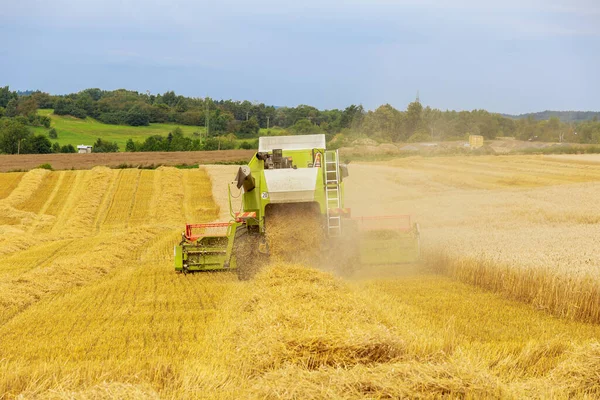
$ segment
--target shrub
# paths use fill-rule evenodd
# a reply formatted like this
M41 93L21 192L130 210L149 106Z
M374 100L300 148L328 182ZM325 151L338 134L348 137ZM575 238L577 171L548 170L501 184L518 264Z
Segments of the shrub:
M125 151L128 152L135 152L137 149L136 143L130 138L126 143Z
M250 149L254 148L253 144L246 141L243 141L239 146L240 149Z
M50 128L51 122L51 121L50 117L46 116L38 116L38 117L40 124L46 128Z
M77 118L84 119L87 117L87 113L84 109L77 107L73 107L73 108L69 114Z
M118 152L119 150L118 144L115 142L111 142L105 141L100 138L99 137L95 143L94 143L93 147L92 152L99 153Z
M52 166L48 163L45 163L40 165L36 168L43 169L54 171L52 170L54 170Z
M112 124L116 125L121 124L125 124L126 122L127 117L127 113L120 111L116 111L118 112L110 112L102 113L98 116L98 120L101 122L108 124Z
M149 126L149 114L140 107L136 106L127 111L125 122L129 125L134 126Z
M75 153L77 152L75 148L72 144L68 144L61 147L60 150L61 153Z

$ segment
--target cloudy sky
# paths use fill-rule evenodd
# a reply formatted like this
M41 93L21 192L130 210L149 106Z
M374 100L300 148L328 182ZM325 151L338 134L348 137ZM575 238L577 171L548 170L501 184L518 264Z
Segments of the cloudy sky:
M464 110L483 108L496 112L517 113L546 110L600 110L600 0L352 0L256 1L151 0L0 0L0 85L10 85L13 90L38 89L57 94L75 92L92 86L104 89L124 88L155 93L171 90L188 96L255 100L275 105L311 104L321 108L341 108L357 102L371 109L386 102L403 109L419 91L422 103L438 108Z

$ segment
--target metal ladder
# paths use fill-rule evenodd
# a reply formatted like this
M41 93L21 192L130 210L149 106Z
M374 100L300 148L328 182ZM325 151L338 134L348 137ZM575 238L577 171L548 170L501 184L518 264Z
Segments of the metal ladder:
M327 211L327 222L328 234L330 237L341 236L341 217L339 213L331 216L330 209L337 209L341 207L341 203L339 181L339 157L338 150L332 150L328 151L325 151L324 160L324 176Z

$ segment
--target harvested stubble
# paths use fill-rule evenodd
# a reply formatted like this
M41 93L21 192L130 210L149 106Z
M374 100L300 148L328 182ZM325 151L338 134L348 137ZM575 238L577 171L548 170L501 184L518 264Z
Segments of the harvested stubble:
M24 173L22 172L13 172L11 173L0 174L0 199L3 199L11 193L15 188L21 180Z
M62 171L50 198L34 212L3 227L1 238L36 239L20 252L7 251L0 260L0 291L26 288L30 306L0 317L0 397L68 399L111 398L555 398L598 398L599 326L551 317L527 306L440 276L426 275L368 281L343 281L319 270L279 262L261 272L253 282L239 283L232 274L179 275L172 272L172 245L177 242L184 222L203 222L219 212L204 191L208 184L204 171L142 171L138 179L129 179L139 171ZM385 196L372 190L377 197L393 199L393 211L417 200L421 212L434 210L438 231L431 220L422 220L429 247L457 244L443 241L456 234L471 244L473 253L480 250L472 244L493 245L481 239L491 226L509 234L502 219L515 214L501 207L510 199L516 204L537 204L542 197L551 205L555 193L512 192L502 197L496 189L479 197L456 188L450 198L442 196L442 183L426 186L417 178L408 189ZM97 184L107 189L103 194L93 193L85 207L79 202L97 173L103 177ZM573 233L595 235L580 225L578 221L552 221L558 233L573 224ZM380 188L394 179L416 179L412 176L369 175ZM509 245L522 254L529 246L523 234ZM528 220L527 231L538 237L540 221ZM584 237L576 251L590 258L595 256L584 252L589 244ZM46 215L51 216L41 231L32 227ZM418 194L424 185L435 191L436 196ZM559 247L544 239L543 252ZM484 212L461 209L465 203ZM551 259L560 265L571 256ZM81 231L69 229L69 221L74 221ZM577 266L581 272L594 270L592 266ZM490 181L470 180L472 186ZM541 259L535 258L527 267L533 267ZM78 206L82 216L72 216Z
M366 292L358 291L342 280L327 273L298 265L276 263L263 269L252 282L236 290L236 298L227 302L207 332L205 340L212 345L203 353L198 355L198 359L213 360L207 365L189 367L203 372L196 378L189 378L183 384L200 392L218 393L223 396L301 398L326 398L331 396L342 398L424 395L450 395L459 396L464 393L492 395L502 392L495 378L488 379L486 373L480 374L475 367L463 365L465 361L460 359L448 370L447 352L443 349L452 349L446 343L433 341L425 343L411 330L396 323ZM425 368L422 363L434 363Z
M5 320L39 300L72 287L79 286L99 278L117 268L140 247L144 245L156 236L159 230L146 228L138 228L109 237L90 238L85 245L92 247L93 251L63 257L45 265L23 273L12 279L0 282L0 321Z
M402 358L406 351L406 343L378 318L353 292L346 284L330 275L301 265L276 264L268 267L258 275L254 281L241 289L236 300L227 305L225 321L215 334L219 336L218 345L213 350L219 353L242 358L229 363L237 365L242 373L252 376L290 364L313 370L325 366L345 367L360 364L373 364Z
M468 337L470 323L478 325L470 329L487 332L479 319L466 317L465 326L453 325L451 316L427 314L427 309L413 309L385 292L386 287L402 290L398 282L384 282L367 286L351 284L326 273L299 265L274 264L264 269L250 282L235 289L236 298L227 301L209 326L203 340L210 345L185 365L184 370L196 372L185 376L181 383L186 395L212 398L337 398L344 399L367 398L469 398L552 398L591 397L600 393L597 380L598 341L575 345L559 339L547 342L521 342L512 330L517 329L520 337L530 320L520 320L524 316L534 316L536 312L516 307L499 313L502 317L517 318L508 328L513 340L484 342L485 336ZM539 332L556 329L560 331L569 326L558 321L541 327ZM448 287L422 297L440 296L438 303L443 304ZM501 301L473 311L475 315L502 305ZM495 329L506 327L504 321L494 321ZM446 325L441 327L430 322L434 319ZM458 307L466 307L453 300Z
M140 182L129 178L139 175L139 170L113 170L103 167L97 167L89 171L74 171L52 172L45 170L33 170L25 174L10 194L0 201L0 232L0 265L2 280L0 284L0 321L7 320L32 304L73 287L81 286L112 272L128 260L135 259L142 250L163 242L163 236L173 241L185 220L183 215L184 197L182 190L183 174L199 180L207 180L206 173L200 170L183 172L174 168L163 168L152 172L153 180ZM202 194L189 193L188 196L195 197L197 204L207 210L207 215L195 215L201 221L211 220L218 211L210 207L211 199ZM157 187L146 202L135 203L131 201L137 191L149 185ZM149 219L128 222L134 213L159 214L160 225ZM149 204L155 207L150 213ZM120 192L129 193L125 197ZM186 199L188 205L192 200Z
M551 396L569 398L600 398L600 343L596 342L588 345L578 347L569 353L569 357L555 368L549 375L549 384L547 388Z
M481 399L508 398L510 396L498 379L486 371L481 371L479 366L463 359L453 361L426 364L415 361L369 366L359 365L348 368L325 368L315 371L291 367L265 374L253 385L252 390L257 398L329 399L357 399L361 398L378 399L398 399L402 398L421 399L448 398Z
M114 399L125 400L137 400L141 399L152 400L160 400L160 396L148 385L138 385L115 382L107 383L105 382L84 390L78 391L73 391L61 389L55 389L36 397L37 399L42 400L110 400Z
M41 184L43 180L50 172L44 169L35 169L25 174L20 181L17 187L3 200L3 204L11 206L17 206L30 198L30 197L37 189Z
M153 387L159 382L170 382L174 367L164 362L165 357L181 358L181 336L198 337L219 295L218 285L234 278L230 276L220 276L210 283L190 278L183 282L171 269L173 243L177 240L187 216L201 223L212 219L219 212L210 195L192 191L183 193L183 180L200 181L195 187L211 185L202 169L182 171L172 168L143 172L144 179L133 179L140 171L117 171L104 168L96 168L90 171L32 171L26 174L10 195L0 201L0 224L11 223L0 227L0 322L0 399L12 398L22 394L26 398L126 398L157 397ZM162 339L160 352L153 346ZM161 221L152 219L157 213Z

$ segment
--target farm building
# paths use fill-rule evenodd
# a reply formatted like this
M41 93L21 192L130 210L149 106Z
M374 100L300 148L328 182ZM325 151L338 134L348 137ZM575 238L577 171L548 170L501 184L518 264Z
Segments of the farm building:
M77 145L78 153L92 153L92 146L84 145Z

